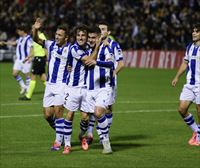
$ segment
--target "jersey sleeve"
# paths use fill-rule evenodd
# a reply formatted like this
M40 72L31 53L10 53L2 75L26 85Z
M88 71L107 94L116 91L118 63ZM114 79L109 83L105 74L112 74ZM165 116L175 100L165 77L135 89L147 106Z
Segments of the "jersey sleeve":
M185 55L184 56L184 60L189 61L189 51L192 44L189 44L186 48Z
M43 47L47 49L49 52L49 49L51 45L53 42L54 41L48 40L44 40L44 46Z
M115 42L114 45L114 56L116 61L124 60L123 59L123 55L122 50L119 44L120 43Z

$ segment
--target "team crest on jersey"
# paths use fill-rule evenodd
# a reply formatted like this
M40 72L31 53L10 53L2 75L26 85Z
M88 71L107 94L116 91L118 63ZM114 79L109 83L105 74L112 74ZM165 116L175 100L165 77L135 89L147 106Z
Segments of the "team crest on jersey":
M64 48L63 53L65 56L68 52L68 48Z
M54 57L64 60L67 59L65 54L61 55L59 54L55 51L52 52L52 53ZM63 50L63 52L64 52L64 51ZM67 51L66 50L66 52L67 52Z

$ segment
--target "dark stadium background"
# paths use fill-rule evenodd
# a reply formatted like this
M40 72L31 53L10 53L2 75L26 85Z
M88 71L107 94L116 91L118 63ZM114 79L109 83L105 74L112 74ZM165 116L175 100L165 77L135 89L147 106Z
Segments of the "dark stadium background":
M0 3L1 11L0 9L1 35L3 30L7 35L7 39L15 37L15 28L18 23L25 22L30 27L36 17L41 17L44 22L43 29L50 39L54 37L54 32L58 24L67 23L70 25L71 29L75 26L81 23L84 23L88 25L93 25L99 21L104 20L111 24L112 34L116 40L120 43L123 49L160 49L177 50L184 49L191 39L191 28L193 23L200 20L200 0L1 0Z

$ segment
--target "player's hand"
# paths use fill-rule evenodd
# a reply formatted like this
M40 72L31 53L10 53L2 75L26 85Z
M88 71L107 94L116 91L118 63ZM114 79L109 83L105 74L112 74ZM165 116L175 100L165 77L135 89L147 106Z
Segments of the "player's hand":
M28 58L27 60L28 57L26 57L22 62L23 64L27 62Z
M105 47L106 46L109 46L109 43L107 39L105 39L103 43Z
M105 33L101 34L101 39L104 40L107 38L108 34L108 32L103 32Z
M23 63L27 63L26 62L30 63L32 59L32 58L28 56L29 57L26 57L23 61Z
M172 83L171 83L173 87L175 87L178 81L178 78L175 77L172 81Z
M4 41L0 41L0 45L5 45L6 43Z
M102 40L101 36L98 36L96 39L96 46L100 46L102 42Z
M38 17L32 27L32 28L39 29L41 26L41 19L39 18Z
M85 65L90 66L88 67L96 65L96 61L92 59L87 59L89 60L85 61Z
M109 44L107 39L106 39L108 35L108 33L106 32L104 33L97 38L96 41L96 45L99 46L100 46L100 45L102 42L103 40L104 46L110 45Z

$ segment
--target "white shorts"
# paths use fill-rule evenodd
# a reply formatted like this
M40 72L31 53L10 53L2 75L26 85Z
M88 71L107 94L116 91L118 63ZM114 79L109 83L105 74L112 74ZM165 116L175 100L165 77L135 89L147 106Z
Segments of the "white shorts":
M63 83L57 84L52 84L46 83L46 85L43 101L43 107L57 106L62 105L63 105L64 101L63 102L64 98L64 91L66 86L67 85Z
M109 102L111 95L110 95L112 91L112 88L99 88L101 89L92 90L88 90L87 93L86 99L88 106L88 112L93 113L94 113L95 106L102 107L106 109L108 108Z
M63 106L68 110L72 112L74 112L78 110L80 110L84 112L87 112L88 109L86 99L87 88L85 87L72 87L68 86L65 88L64 97L64 102Z
M190 101L196 104L200 104L200 85L195 85L185 84L180 95L180 100L185 100Z
M108 105L112 105L116 102L115 101L117 94L117 87L112 87L110 95L110 99Z
M28 61L24 63L22 62L24 61L20 60L16 59L13 67L13 70L17 70L23 72L25 74L30 72L31 70L32 62L28 62Z

